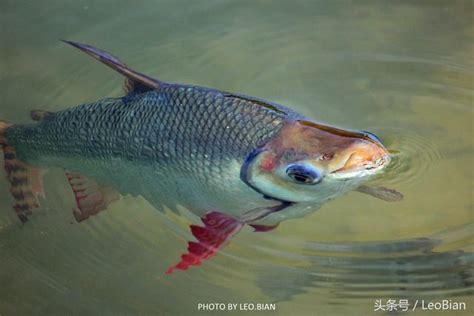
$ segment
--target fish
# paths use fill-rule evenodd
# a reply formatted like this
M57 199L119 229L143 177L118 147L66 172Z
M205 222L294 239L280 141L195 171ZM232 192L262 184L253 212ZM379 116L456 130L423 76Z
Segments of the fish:
M344 129L318 122L282 105L247 95L187 84L169 83L138 72L107 52L86 44L64 40L68 44L76 48L111 68L125 77L124 96L116 98L106 98L55 112L31 110L32 123L18 124L0 120L0 142L3 151L5 171L14 203L13 208L22 223L26 223L31 215L40 208L40 200L45 198L42 175L49 168L59 168L63 170L75 199L72 215L79 223L107 209L109 205L127 195L143 197L158 210L184 208L201 219L202 225L189 225L195 240L188 242L188 250L177 264L170 266L166 273L198 266L213 256L247 224L257 232L270 232L283 221L304 216L317 210L328 201L351 191L356 191L389 201L401 200L404 196L396 190L365 185L370 176L383 172L392 157L376 135L369 132Z

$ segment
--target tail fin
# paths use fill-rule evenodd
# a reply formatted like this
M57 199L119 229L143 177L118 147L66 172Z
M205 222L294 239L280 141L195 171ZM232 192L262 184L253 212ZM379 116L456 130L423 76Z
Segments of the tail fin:
M4 165L8 180L10 184L10 192L15 201L15 205L13 207L20 220L24 223L28 220L28 216L31 215L33 210L39 207L39 196L44 195L40 170L36 168L32 167L18 159L15 148L7 143L5 136L5 131L13 125L11 124L0 120L0 143L2 147L4 155Z
M0 145L3 145L5 141L4 136L4 134L7 128L11 126L12 126L12 124L2 120L0 120Z

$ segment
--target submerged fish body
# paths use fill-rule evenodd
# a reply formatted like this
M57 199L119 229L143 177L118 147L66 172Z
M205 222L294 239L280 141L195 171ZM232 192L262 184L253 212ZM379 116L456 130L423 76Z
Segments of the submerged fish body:
M40 182L37 170L49 167L60 167L65 169L77 202L76 219L82 220L103 210L121 194L142 195L156 207L181 205L201 217L205 227L191 226L192 231L198 242L189 242L188 253L176 267L183 270L209 257L246 223L253 225L257 231L268 231L285 219L302 216L317 209L328 200L355 189L372 174L384 168L389 160L389 155L378 139L369 133L344 130L317 123L285 107L252 97L196 86L166 83L134 71L109 54L87 45L69 42L127 77L127 94L122 98L106 99L54 113L34 111L31 117L40 122L24 125L0 124L0 138L5 154L5 166L15 200L15 211L24 222L38 204L38 197L41 193ZM359 191L379 197L399 197L395 191L363 187Z
M161 196L162 189L168 191L162 198L182 203L191 210L226 210L239 205L238 200L244 198L248 201L245 210L260 206L256 201L270 203L240 180L240 166L248 154L278 132L284 122L283 114L263 107L246 100L209 89L177 85L170 85L159 91L154 90L139 94L128 95L122 98L101 100L95 103L87 104L52 114L37 124L11 127L5 134L7 141L16 148L19 159L33 165L44 166L54 165L84 174L116 187L123 193L141 194L136 188L146 186ZM234 208L234 216L239 214Z

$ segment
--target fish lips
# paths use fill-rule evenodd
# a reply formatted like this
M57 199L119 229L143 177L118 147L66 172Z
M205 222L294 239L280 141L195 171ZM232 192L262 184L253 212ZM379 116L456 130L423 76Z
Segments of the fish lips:
M344 166L332 172L327 175L328 178L337 179L342 179L359 178L373 175L378 173L388 165L391 159L389 155L386 155L376 160L374 163L367 165L361 166L360 168L354 169L348 169Z

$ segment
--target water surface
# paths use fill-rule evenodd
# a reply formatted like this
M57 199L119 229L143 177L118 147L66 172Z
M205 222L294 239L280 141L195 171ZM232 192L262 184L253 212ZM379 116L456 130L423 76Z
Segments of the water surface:
M72 216L73 198L62 170L52 169L45 175L46 198L41 209L26 225L21 225L14 214L6 180L0 178L0 314L188 314L197 313L197 302L277 303L276 314L309 315L316 313L342 315L366 315L373 312L375 299L449 299L466 301L472 313L474 244L473 175L473 10L471 1L357 1L203 1L0 1L0 43L0 118L17 123L29 122L30 109L55 111L108 96L121 96L123 78L57 40L61 38L89 43L112 52L136 69L166 81L196 84L252 95L281 103L319 120L347 128L369 130L379 135L396 156L388 172L372 180L374 184L397 189L406 196L403 202L389 203L353 192L325 205L321 210L304 218L285 222L270 233L257 234L246 228L212 260L198 268L164 277L163 271L179 258L191 236L187 226L200 220L188 213L158 212L141 197L128 197L112 205L109 210L83 223L75 223Z

